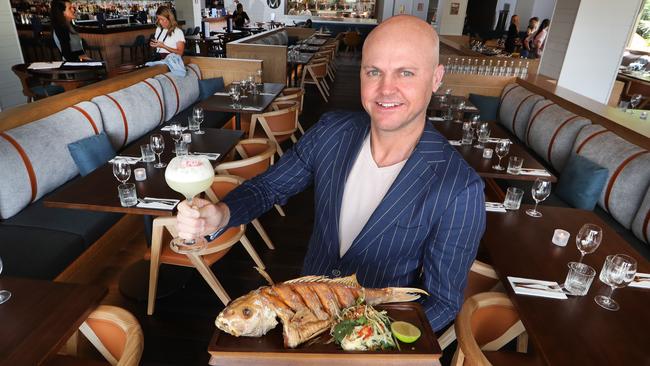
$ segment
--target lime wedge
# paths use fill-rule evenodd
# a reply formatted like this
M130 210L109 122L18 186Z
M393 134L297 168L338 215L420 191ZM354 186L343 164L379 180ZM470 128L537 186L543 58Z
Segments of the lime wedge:
M410 323L402 321L396 321L391 324L391 330L398 340L405 343L412 343L416 341L421 335L421 331L417 327Z

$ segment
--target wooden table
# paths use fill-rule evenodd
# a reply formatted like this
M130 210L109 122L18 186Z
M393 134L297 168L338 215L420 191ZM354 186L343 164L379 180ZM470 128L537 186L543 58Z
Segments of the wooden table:
M86 67L82 66L65 66L65 62L60 68L44 69L27 69L27 72L44 83L53 83L62 86L66 92L67 91L75 89L91 82L97 81L105 77L106 73L106 63L102 62L103 66L99 67L90 66Z
M300 52L315 53L319 51L321 47L315 46L303 45L299 47Z
M310 39L307 43L308 45L313 46L321 46L325 44L328 40L329 39L323 38L318 38L314 39Z
M482 157L483 150L472 147L476 142L475 140L472 146L465 145L455 146L459 152L468 163L481 177L488 178L530 181L534 181L539 176L525 175L516 175L508 174L506 170L498 171L493 169L492 165L497 164L498 158L494 153L492 159L486 159ZM490 137L503 138L509 138L513 142L510 146L510 151L502 160L502 166L507 167L509 156L515 156L524 158L523 168L546 169L537 160L526 148L516 141L508 131L496 122L488 122L490 126ZM460 140L462 137L462 124L451 121L433 121L433 125L443 136L449 140ZM557 182L557 178L551 172L551 176L547 178L552 182ZM494 143L486 143L485 145L492 148L494 147Z
M315 55L312 53L299 53L297 57L293 58L287 57L288 70L289 74L289 81L290 85L294 86L298 86L299 75L298 70L298 66L303 66L308 64Z
M433 116L437 116L447 112L450 105L453 107L460 101L465 101L465 106L463 110L465 114L469 114L480 113L479 109L470 102L466 97L462 96L451 96L443 105L440 101L439 97L443 95L433 94L427 109L428 115Z
M108 291L105 287L5 277L0 277L0 289L6 289L12 292L10 300L0 306L0 365L14 366L19 365L37 365L42 363L57 352L99 304Z
M148 208L128 207L121 206L117 191L118 181L113 177L111 164L107 163L93 172L47 197L43 203L47 207L81 209L85 210L157 216L172 216L176 210L161 210ZM190 151L220 153L222 157L230 151L240 139L242 132L222 129L205 128L203 135L192 134L192 142L190 146ZM131 167L142 167L146 169L147 179L141 182L135 181L133 174L129 181L135 183L138 197L175 198L183 200L184 196L172 190L166 183L164 176L165 169L154 168L154 163L144 163L140 162ZM174 143L168 132L161 132L156 130L133 143L119 154L127 156L140 156L140 146L149 143L149 136L153 133L161 133L165 139L165 149L161 156L163 162L168 162L174 157L173 153ZM215 167L220 159L211 162Z
M214 95L201 102L199 105L205 109L203 110L235 113L235 130L241 130L241 113L245 114L260 113L264 112L277 96L281 93L285 86L283 83L265 83L260 93L252 95L250 94L240 100L242 108L234 108L231 98L227 95ZM227 86L225 90L229 90Z
M609 227L593 212L569 208L539 206L544 217L534 219L523 212L533 206L523 205L519 210L506 213L487 213L487 228L482 241L502 282L507 285L507 276L564 282L568 269L567 262L579 260L580 254L575 245L575 235L584 223L594 223L603 228L603 239L601 245L594 253L585 256L584 262L596 269L597 274L587 295L582 297L570 296L568 300L560 300L529 296L515 295L510 286L505 285L508 294L517 309L536 351L548 365L650 365L650 351L648 347L648 330L650 326L650 313L647 305L650 301L650 290L633 288L616 289L613 297L620 305L621 309L617 312L606 311L594 302L594 295L609 293L609 287L598 280L598 275L608 254L629 254L638 261L638 272L650 273L650 263L632 249L613 229ZM558 247L550 242L555 228L561 228L571 232L571 237L566 247Z

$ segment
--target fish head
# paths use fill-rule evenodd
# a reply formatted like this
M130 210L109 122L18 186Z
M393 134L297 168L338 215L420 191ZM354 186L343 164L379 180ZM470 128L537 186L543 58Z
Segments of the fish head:
M215 323L219 329L237 337L241 336L256 337L262 336L277 325L276 314L273 308L266 303L256 290L235 300L226 307L217 317Z

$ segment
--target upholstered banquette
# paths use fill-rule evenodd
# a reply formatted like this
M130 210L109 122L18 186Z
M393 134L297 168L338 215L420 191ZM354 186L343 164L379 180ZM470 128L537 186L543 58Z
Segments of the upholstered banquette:
M83 283L97 266L93 264L105 260L129 241L142 225L141 217L109 213L44 207L43 201L49 194L78 178L79 171L68 150L68 144L101 133L106 134L115 151L119 151L134 141L172 119L185 123L199 97L199 81L206 75L211 78L221 75L226 83L239 79L261 67L261 61L189 58L185 77L173 76L163 65L137 71L33 103L0 112L0 256L4 263L4 274L24 277L78 281ZM204 125L208 127L221 127L232 115L221 113L207 113Z

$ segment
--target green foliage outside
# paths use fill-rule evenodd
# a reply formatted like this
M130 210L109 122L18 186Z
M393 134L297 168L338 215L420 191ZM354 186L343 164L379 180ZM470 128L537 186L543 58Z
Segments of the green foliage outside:
M646 0L641 10L641 13L638 24L637 23L636 33L645 39L650 46L650 1Z

